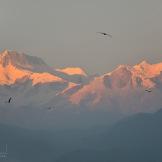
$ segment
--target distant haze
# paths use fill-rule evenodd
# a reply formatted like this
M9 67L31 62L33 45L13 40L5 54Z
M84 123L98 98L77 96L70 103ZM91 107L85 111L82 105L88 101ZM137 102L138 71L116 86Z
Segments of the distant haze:
M49 64L54 67L77 66L83 67L90 73L103 73L111 70L119 64L134 64L143 60L154 63L162 61L162 23L161 19L162 11L162 0L80 0L4 0L0 0L0 50L7 48L8 49L14 50L41 57ZM101 35L95 32L106 32L112 35L112 39Z

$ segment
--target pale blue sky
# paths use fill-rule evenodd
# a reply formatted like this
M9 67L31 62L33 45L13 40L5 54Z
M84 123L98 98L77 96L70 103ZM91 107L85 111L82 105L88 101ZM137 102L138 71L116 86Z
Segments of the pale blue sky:
M145 59L153 63L162 61L162 0L0 0L0 48L1 50L5 48L22 52L41 57L49 64L55 67L70 66L80 66L85 68L90 73L102 73L110 71L119 64L135 64ZM113 35L113 39L105 38L96 33L99 31L107 32Z

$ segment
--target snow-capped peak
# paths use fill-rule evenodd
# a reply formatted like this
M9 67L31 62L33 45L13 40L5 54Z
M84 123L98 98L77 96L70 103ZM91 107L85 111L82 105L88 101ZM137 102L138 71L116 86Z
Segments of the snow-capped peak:
M52 73L52 68L49 67L41 58L33 56L31 56L21 53L15 52L17 51L12 51L4 50L4 51L0 53L0 75L1 73L0 81L0 85L10 85L16 83L17 80L20 80L24 78L27 80L31 80L33 85L40 84L55 82L63 82L65 81L61 78L57 76Z
M138 65L151 65L145 60L144 60Z
M140 74L148 78L155 77L153 76L159 75L162 70L162 63L153 64L149 64L148 62L144 60L143 62L142 60L142 62L138 64L133 67L137 74Z
M86 72L81 68L77 67L68 67L64 68L58 69L55 70L69 75L80 75L87 76Z
M36 72L43 71L48 71L50 68L48 66L41 58L33 56L30 56L23 53L19 53L15 51L4 50L4 51L0 53L0 65L4 67L6 67L10 65L11 65L17 68L22 69L33 71L38 71Z

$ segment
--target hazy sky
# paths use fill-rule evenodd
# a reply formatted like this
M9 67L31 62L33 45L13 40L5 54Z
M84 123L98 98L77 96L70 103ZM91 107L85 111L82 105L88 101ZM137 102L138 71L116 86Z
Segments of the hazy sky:
M85 68L90 73L102 73L110 71L119 64L135 64L145 59L153 63L162 61L162 0L0 0L0 48L1 50L5 48L22 52L41 57L49 64L55 67L74 66L80 66ZM103 37L96 33L99 31L107 32L113 35L112 39Z

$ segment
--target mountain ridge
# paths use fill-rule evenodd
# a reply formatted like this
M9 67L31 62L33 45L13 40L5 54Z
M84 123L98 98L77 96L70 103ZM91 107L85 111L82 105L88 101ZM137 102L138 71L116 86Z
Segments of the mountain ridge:
M0 53L0 72L1 76L0 81L0 87L2 90L0 95L4 99L4 94L8 96L13 95L17 98L21 98L22 102L19 106L25 103L28 105L29 103L33 105L43 107L47 105L59 105L59 107L79 107L81 110L83 106L92 111L96 110L117 111L124 113L129 112L154 111L154 108L158 109L158 105L162 107L161 99L162 101L162 63L151 64L146 61L142 61L142 62L133 66L127 65L120 65L111 72L106 73L102 75L90 76L81 68L77 67L69 67L58 70L59 69L54 69L46 64L42 59L13 51L6 50ZM145 89L152 89L152 93L147 93ZM24 87L23 91L19 92L20 87ZM15 88L6 89L7 86ZM29 96L27 98L23 96Z

